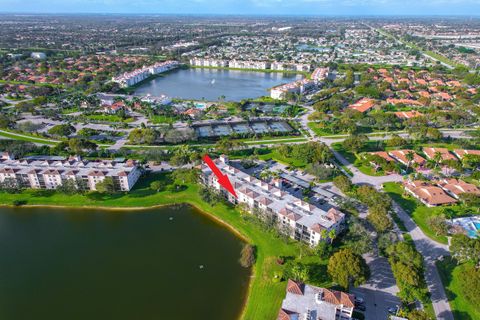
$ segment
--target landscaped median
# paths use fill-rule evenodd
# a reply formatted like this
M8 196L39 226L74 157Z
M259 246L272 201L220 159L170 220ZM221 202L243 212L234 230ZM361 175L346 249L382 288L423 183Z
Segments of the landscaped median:
M93 207L139 209L162 205L185 203L192 205L236 231L249 242L257 247L256 263L253 270L247 301L243 314L243 319L275 319L285 294L286 281L280 282L275 280L274 276L282 273L283 266L276 263L280 256L296 258L299 254L301 245L293 240L281 240L272 232L267 232L257 225L243 218L237 210L222 203L212 206L204 202L199 195L200 185L190 184L183 190L178 192L170 191L164 191L156 192L150 188L150 182L155 181L167 182L168 174L151 174L139 182L132 192L107 195L97 193L68 195L52 190L25 190L18 193L0 192L0 205L12 205L16 204L77 207ZM319 257L306 255L302 258L297 259L303 263L310 263L323 264ZM318 283L324 285L329 283Z

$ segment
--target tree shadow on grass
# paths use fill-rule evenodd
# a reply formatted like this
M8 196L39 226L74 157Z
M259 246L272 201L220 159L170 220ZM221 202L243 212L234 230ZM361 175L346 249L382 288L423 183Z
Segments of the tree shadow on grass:
M308 268L308 275L309 281L315 284L319 285L323 285L330 282L330 279L327 272L327 265L316 263L308 263L304 265Z
M35 189L37 190L32 190L30 193L32 197L50 197L54 195L54 194L58 192L54 190L44 189Z
M96 192L91 192L86 194L87 198L94 201L104 201L115 200L120 198L124 196L123 194L119 193L111 194L107 194Z

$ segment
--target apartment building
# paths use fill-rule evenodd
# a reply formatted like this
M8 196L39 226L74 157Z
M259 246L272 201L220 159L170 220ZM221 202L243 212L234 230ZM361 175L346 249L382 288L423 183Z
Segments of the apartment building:
M312 246L316 245L322 240L326 240L326 234L333 230L337 233L342 230L345 218L345 214L333 208L327 211L325 211L281 190L279 183L275 186L260 180L230 165L227 157L223 156L214 161L220 170L227 174L239 198L235 198L221 187L217 179L208 166L201 165L203 183L221 192L231 203L235 204L244 203L251 211L256 210L273 216L276 220L282 229L288 230L291 237L299 241L303 241Z
M20 187L38 189L55 189L68 180L75 181L77 188L87 190L96 190L97 183L104 181L106 177L112 177L117 190L123 191L127 191L131 190L141 175L141 171L138 166L133 160L121 161L105 160L91 161L83 160L79 157L71 157L67 159L63 157L39 156L28 157L21 159L15 159L7 154L3 154L0 160L0 183L10 182Z
M179 63L176 61L169 61L171 60L163 62L159 62L149 66L144 66L143 68L137 69L131 72L127 72L117 77L113 77L112 81L120 84L121 87L129 87L134 85L148 78L153 75L159 74L178 67Z
M307 319L338 320L345 320L352 319L355 303L355 299L354 295L343 292L314 286L297 282L289 279L287 284L286 295L278 314L277 320L294 320Z
M213 59L193 58L191 59L190 60L190 65L194 66L205 67L216 67L220 68L229 66L229 61L225 60Z
M293 93L300 94L304 92L308 89L313 86L314 82L308 79L301 79L303 80L299 80L289 83L285 84L272 88L270 94L272 99L285 99L288 93Z
M259 69L261 70L270 69L270 63L266 61L252 61L232 60L230 61L229 62L229 67L231 68L246 69Z

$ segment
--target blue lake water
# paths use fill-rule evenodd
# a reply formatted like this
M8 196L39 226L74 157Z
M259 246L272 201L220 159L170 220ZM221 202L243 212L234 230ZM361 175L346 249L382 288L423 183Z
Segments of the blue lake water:
M190 68L188 69L178 69L151 80L139 86L135 91L135 95L142 95L149 94L156 96L163 94L174 98L193 99L205 99L209 101L213 101L220 100L220 96L225 96L225 101L237 101L248 98L256 98L269 95L269 89L280 84L291 82L302 78L301 75L277 73L267 73L263 72L211 69Z

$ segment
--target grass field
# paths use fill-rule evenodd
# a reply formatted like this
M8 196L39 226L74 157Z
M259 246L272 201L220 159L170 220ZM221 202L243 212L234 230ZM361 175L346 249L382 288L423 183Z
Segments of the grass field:
M386 174L382 172L381 171L377 172L370 166L362 164L359 164L358 157L357 155L344 149L342 144L343 143L339 142L337 143L333 143L332 146L333 149L338 152L363 173L372 176L382 176ZM376 141L372 143L376 144Z
M97 114L93 115L90 115L84 116L88 119L97 121L114 122L127 122L125 123L131 122L135 119L131 118L128 118L124 119L119 116L115 115L106 115Z
M178 118L161 115L154 115L149 118L149 119L152 123L156 124L167 123L167 124L174 123L177 119Z
M459 205L455 205L429 208L421 203L410 195L406 196L404 195L403 188L399 183L389 182L383 185L384 191L407 212L426 235L432 239L444 244L448 242L446 236L437 236L430 228L427 222L429 217L442 214L445 208L451 209L454 217L463 216L463 208Z
M58 141L45 138L42 138L30 135L24 134L18 134L11 132L6 131L4 130L0 130L0 136L11 139L36 143L51 145L55 145Z
M118 208L147 207L180 203L187 203L192 205L235 229L251 243L257 247L257 261L254 267L250 285L248 300L242 319L275 319L285 293L286 281L278 282L274 279L274 275L281 274L284 267L276 262L279 256L288 257L310 266L311 272L309 282L323 286L331 286L330 281L326 275L326 262L314 255L304 246L291 240L285 241L276 237L274 233L267 232L243 217L237 210L224 204L219 204L211 206L200 199L198 185L188 185L186 189L180 192L162 191L157 193L149 188L151 182L157 180L168 181L168 174L152 174L141 180L131 192L127 194L103 195L96 193L84 195L68 195L49 190L26 190L17 194L9 193L0 193L0 205L11 205L16 201L25 201L27 205L48 205L78 207L87 206Z
M468 302L463 295L462 288L459 282L459 278L460 278L465 269L465 265L457 265L449 256L442 261L437 261L436 265L443 283L455 319L480 319L480 306Z

